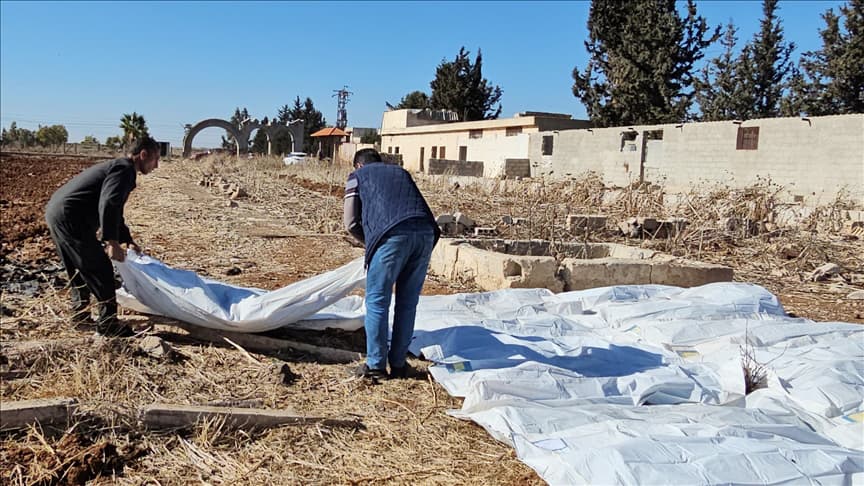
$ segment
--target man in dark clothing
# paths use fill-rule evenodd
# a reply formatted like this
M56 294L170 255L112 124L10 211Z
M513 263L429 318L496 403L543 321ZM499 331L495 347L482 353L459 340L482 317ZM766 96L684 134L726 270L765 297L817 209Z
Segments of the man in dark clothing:
M425 278L432 250L441 234L428 205L408 172L396 165L382 163L380 154L372 149L362 149L356 153L354 160L355 171L348 177L344 202L344 224L349 233L366 246L365 261L367 269L365 326L367 346L366 362L358 370L357 375L374 380L387 378L387 364L391 365L389 377L405 377L413 372L406 360L409 345L413 336L416 308ZM388 322L390 302L394 284L396 297L392 336L388 352Z
M140 252L140 248L134 243L123 217L123 210L129 194L136 187L136 171L146 175L157 167L160 156L160 146L153 138L146 136L135 144L129 157L102 162L85 170L57 190L52 196L46 208L46 221L51 235L69 277L74 323L82 324L90 321L89 305L91 293L95 296L99 307L96 328L100 334L115 336L130 336L134 332L118 320L113 268L109 259L124 261L125 253L121 243ZM101 228L101 243L96 237Z

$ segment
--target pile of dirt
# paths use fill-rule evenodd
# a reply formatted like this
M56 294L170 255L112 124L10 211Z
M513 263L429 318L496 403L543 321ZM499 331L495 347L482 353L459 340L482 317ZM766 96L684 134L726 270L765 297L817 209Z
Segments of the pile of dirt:
M10 484L14 484L16 478L28 478L31 485L80 485L97 478L111 477L122 473L125 463L139 455L140 451L127 456L122 453L115 444L104 439L92 444L82 435L71 433L63 436L53 444L43 443L44 448L36 448L23 446L6 450L0 456L0 470L4 471L2 475Z
M44 208L51 196L60 186L87 167L98 161L99 159L39 154L14 154L3 152L0 156L0 205L4 221L0 229L0 257L12 258L21 262L43 262L45 258L53 258L55 254L44 219Z

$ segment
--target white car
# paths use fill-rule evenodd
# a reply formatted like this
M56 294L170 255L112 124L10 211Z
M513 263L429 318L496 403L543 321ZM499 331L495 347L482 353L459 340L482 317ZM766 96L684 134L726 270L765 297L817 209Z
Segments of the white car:
M303 161L308 154L301 152L291 152L285 157L284 157L283 161L285 165L291 165L299 163Z

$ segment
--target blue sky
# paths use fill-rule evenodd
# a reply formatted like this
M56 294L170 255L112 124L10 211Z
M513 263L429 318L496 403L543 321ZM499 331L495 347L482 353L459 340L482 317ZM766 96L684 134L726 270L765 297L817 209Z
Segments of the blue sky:
M23 128L59 123L66 125L72 142L92 133L100 139L119 134L120 115L134 111L144 115L155 138L180 146L184 124L214 117L229 118L235 107L246 106L255 117L273 116L282 104L291 104L296 96L311 97L331 125L337 120L334 91L346 84L353 93L347 107L349 126L379 127L386 100L395 105L406 92L428 89L437 65L444 59L452 60L462 45L473 53L482 48L484 76L503 90L503 117L525 110L562 112L585 119L585 108L572 94L572 69L586 64L588 2L204 2L34 2L0 1L0 125L7 128L14 119ZM820 48L821 13L832 7L838 14L841 1L780 0L780 13L786 38L798 46L796 54ZM725 25L731 18L739 29L739 46L752 37L761 20L761 1L697 0L698 11L713 25ZM223 131L213 128L202 131L195 139L195 146L217 146ZM707 50L707 58L720 54L719 42Z

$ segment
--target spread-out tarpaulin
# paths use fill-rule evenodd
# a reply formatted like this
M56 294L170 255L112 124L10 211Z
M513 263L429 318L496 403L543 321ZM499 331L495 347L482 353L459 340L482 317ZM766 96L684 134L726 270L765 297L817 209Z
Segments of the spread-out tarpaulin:
M611 287L556 294L540 289L512 289L486 293L423 297L420 302L412 350L437 363L429 371L452 395L465 398L461 410L450 411L456 417L473 420L497 439L512 445L520 458L551 484L634 485L755 484L864 484L864 326L845 323L820 323L788 317L775 297L760 286L738 283L718 283L690 289L651 285ZM766 370L765 387L746 395L742 354Z
M689 289L655 285L619 286L556 294L544 289L511 289L481 293L421 297L411 351L436 363L429 370L451 395L464 397L462 409L449 412L456 417L474 421L496 438L513 446L519 457L550 484L689 484L864 484L864 326L840 322L819 323L786 315L776 297L761 287L742 283L717 283ZM122 304L212 328L251 333L286 326L362 328L363 302L357 295L340 299L363 280L362 259L276 291L235 287L172 268L148 257L136 257L117 265L131 297ZM746 394L744 360L752 371L764 370L763 388Z
M363 285L365 278L362 257L343 266L273 291L235 286L202 277L191 271L173 268L154 258L129 251L125 262L113 262L123 280L123 288L118 291L118 302L123 306L145 313L161 315L207 328L247 333L268 331L289 325L308 328L336 327L340 324L355 328L362 327L362 299L358 296L347 296L352 290Z

